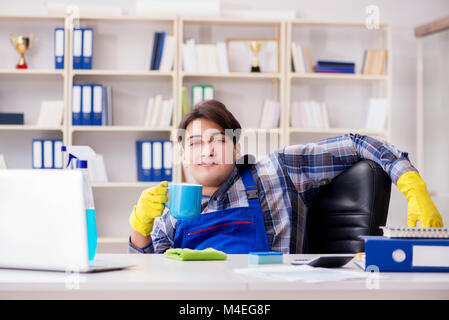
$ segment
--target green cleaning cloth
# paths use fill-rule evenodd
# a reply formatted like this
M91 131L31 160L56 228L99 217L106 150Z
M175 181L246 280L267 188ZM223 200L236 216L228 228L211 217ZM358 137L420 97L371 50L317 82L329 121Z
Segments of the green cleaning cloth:
M223 252L212 248L208 248L201 250L196 250L185 248L186 249L176 248L171 248L164 253L167 258L184 261L189 260L227 260L227 255Z

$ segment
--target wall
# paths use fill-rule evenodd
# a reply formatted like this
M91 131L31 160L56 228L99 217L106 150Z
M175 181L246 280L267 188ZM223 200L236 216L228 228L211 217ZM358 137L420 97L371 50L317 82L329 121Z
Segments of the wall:
M428 22L446 15L449 10L449 1L445 0L412 1L402 0L380 0L376 1L350 0L333 1L329 0L315 1L293 0L261 1L239 0L221 0L221 9L262 9L293 10L297 12L297 17L317 19L344 20L364 21L366 16L365 10L368 5L375 5L379 7L381 21L388 21L392 23L393 55L393 70L392 99L393 107L391 140L398 148L409 152L412 162L416 153L415 138L416 90L416 55L415 40L413 32L415 26ZM406 203L404 198L394 186L393 190L388 225L406 225ZM0 11L9 10L37 12L41 9L43 1L23 0L17 0L13 2L0 1ZM120 5L128 12L133 13L135 1L113 0L106 2ZM106 4L105 1L96 1L75 0L61 2L77 4L90 3ZM444 217L446 226L449 223L449 211L441 206L440 211ZM446 217L442 212L446 210Z

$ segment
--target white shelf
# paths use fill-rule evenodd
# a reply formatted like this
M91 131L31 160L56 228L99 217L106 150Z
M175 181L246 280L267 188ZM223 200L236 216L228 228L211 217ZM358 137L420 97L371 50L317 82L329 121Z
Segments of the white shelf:
M146 70L142 71L136 70L119 70L107 69L97 70L74 70L71 72L73 76L101 76L124 77L175 77L175 73L171 71L167 72L158 71L152 70Z
M292 25L305 26L309 26L340 27L349 27L366 28L366 22L364 21L350 21L328 20L323 20L303 19L295 19L291 20ZM378 24L380 28L384 28L390 26L390 23L384 22Z
M181 73L181 78L195 77L224 78L257 79L274 79L279 80L283 77L281 73L247 72L230 72L228 73Z
M307 73L303 74L295 73L289 73L289 77L292 79L302 79L325 80L354 80L377 81L384 81L388 79L388 75L374 75L352 74L347 74L325 73Z
M163 128L152 128L141 126L71 126L70 129L73 132L129 132L138 132L142 131L153 132L171 132L173 129L173 127Z
M63 127L42 127L34 125L0 125L0 130L3 131L63 131Z
M38 76L64 76L64 70L48 69L0 69L0 75L24 75L31 76L29 75Z

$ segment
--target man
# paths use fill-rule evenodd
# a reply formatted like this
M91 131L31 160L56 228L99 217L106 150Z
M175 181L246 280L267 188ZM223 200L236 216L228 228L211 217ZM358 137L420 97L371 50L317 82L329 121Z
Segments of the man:
M367 136L350 134L313 143L289 146L274 152L254 163L249 156L240 157L239 136L241 125L220 101L208 100L197 105L180 123L178 137L182 150L182 162L197 183L203 185L203 203L201 217L190 221L174 219L167 210L163 215L164 207L163 203L167 202L167 182L163 181L157 186L144 190L129 219L133 229L130 239L130 251L145 253L161 253L172 247L199 249L210 247L230 253L247 253L251 251L278 251L286 253L302 253L305 222L308 207L321 186L327 184L336 176L361 159L369 159L375 161L385 170L401 192L406 196L408 204L408 225L413 228L419 220L423 227L443 227L442 219L428 193L424 182L410 162L407 153L397 150L392 144Z

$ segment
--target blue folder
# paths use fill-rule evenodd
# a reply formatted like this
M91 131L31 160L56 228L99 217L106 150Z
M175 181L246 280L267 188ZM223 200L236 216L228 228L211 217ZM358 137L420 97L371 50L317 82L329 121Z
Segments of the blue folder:
M83 84L82 86L81 84L82 91L82 95L81 114L81 125L91 125L92 111L92 85L90 84Z
M103 87L101 84L92 84L92 102L91 121L91 125L101 126L103 121L103 110L104 106L103 97L104 99L103 90L104 92Z
M449 239L409 238L389 238L381 236L364 236L366 257L365 266L365 270L375 270L393 272L449 272Z
M43 140L41 139L33 139L32 142L32 168L35 169L39 169L43 168Z
M153 140L152 143L152 166L153 172L152 177L152 181L163 181L163 140Z
M74 28L73 33L73 53L72 51L73 59L73 69L82 69L83 67L82 63L83 43L83 36L82 38L83 33L81 28Z
M163 159L163 166L162 181L172 181L172 170L173 160L172 162L173 156L172 157L173 151L173 142L170 140L167 140L163 141L163 155L162 153Z
M137 165L138 181L145 181L143 182L153 181L152 172L153 174L152 165L152 140L141 140L136 142L137 158Z
M64 69L64 55L65 49L64 44L65 46L64 40L65 42L64 28L55 28L54 41L55 69Z
M83 37L82 56L81 68L84 69L92 69L92 65L93 45L93 29L91 28L82 28Z

